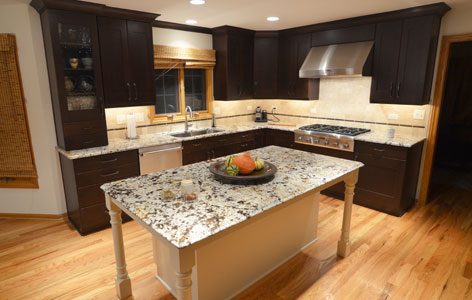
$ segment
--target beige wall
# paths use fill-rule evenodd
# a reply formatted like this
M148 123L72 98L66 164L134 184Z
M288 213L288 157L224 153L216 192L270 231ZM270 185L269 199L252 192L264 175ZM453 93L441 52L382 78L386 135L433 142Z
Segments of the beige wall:
M153 40L154 44L161 45L189 48L212 49L212 35L208 34L191 32L169 29L159 28L153 28Z
M17 4L0 4L0 33L12 33L16 36L19 55L19 60L25 96L33 147L39 179L39 189L0 189L0 213L60 214L65 212L66 208L57 154L55 150L56 141L47 70L39 14L24 1L17 1Z

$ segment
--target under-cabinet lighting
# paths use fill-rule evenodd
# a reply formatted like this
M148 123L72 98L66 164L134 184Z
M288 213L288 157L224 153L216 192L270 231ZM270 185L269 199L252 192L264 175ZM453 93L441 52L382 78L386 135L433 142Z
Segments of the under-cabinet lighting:
M273 16L269 17L267 17L267 21L271 21L272 22L280 20L279 19L279 17Z
M190 0L190 3L194 5L201 5L205 4L205 0Z
M197 21L195 20L186 20L185 22L188 24L197 24Z

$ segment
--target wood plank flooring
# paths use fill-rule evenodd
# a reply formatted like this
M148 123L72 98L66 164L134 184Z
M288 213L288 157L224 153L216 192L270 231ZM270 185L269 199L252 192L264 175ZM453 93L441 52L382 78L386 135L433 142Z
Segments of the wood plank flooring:
M339 237L342 217L342 201L322 196L320 208L319 241L261 280L235 299L263 299L278 300L301 299L452 299L472 299L472 210L472 192L458 188L442 192L432 203L425 207L415 207L401 218L391 216L358 206L354 206L352 223L353 251L350 257L343 259L336 257L336 242ZM0 219L0 299L115 299L114 281L115 271L112 238L110 229L82 237L65 221ZM135 222L124 223L125 250L135 299L175 299L153 276L155 272L153 261L150 235Z

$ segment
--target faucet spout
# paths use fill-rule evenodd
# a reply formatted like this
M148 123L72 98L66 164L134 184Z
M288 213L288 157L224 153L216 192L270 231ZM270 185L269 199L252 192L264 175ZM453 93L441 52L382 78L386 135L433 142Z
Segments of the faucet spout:
M185 132L188 132L188 128L192 126L193 126L193 121L190 125L189 123L188 125L187 112L190 112L190 118L193 119L193 112L190 106L187 106L185 109L185 114L184 112L185 120Z

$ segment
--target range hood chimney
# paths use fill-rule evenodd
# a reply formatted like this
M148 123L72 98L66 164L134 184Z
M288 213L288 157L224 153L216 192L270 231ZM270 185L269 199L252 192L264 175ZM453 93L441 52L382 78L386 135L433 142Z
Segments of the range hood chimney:
M299 72L299 78L345 77L355 77L362 76L363 67L374 43L373 41L367 41L365 42L349 43L315 47L311 48Z

